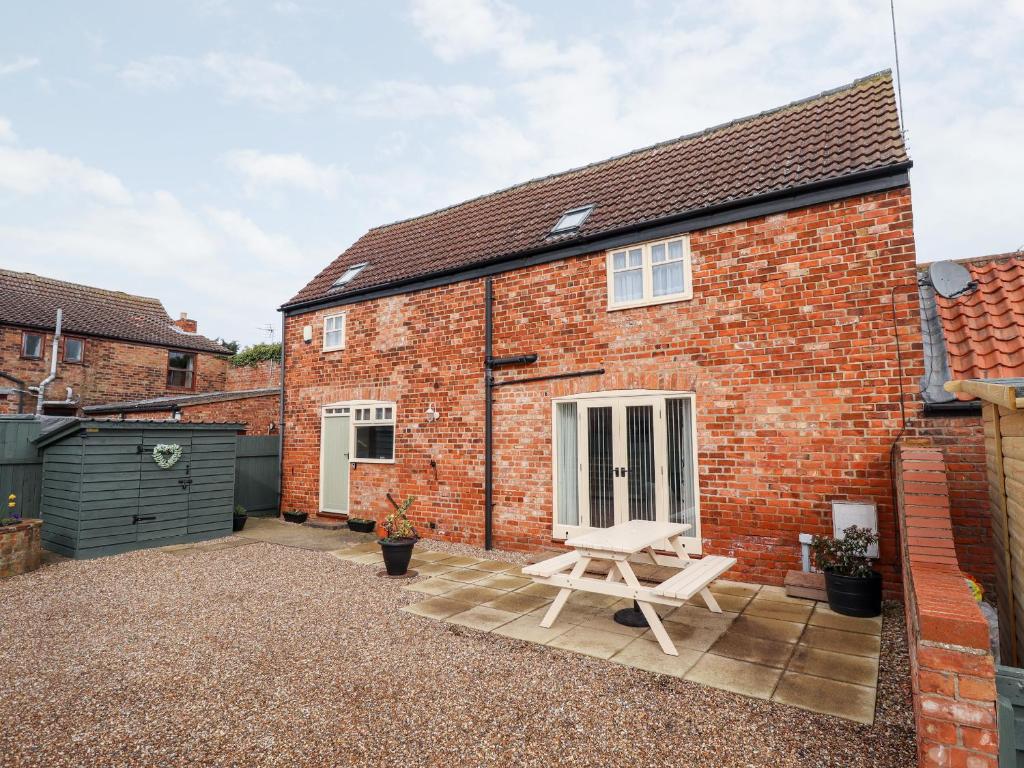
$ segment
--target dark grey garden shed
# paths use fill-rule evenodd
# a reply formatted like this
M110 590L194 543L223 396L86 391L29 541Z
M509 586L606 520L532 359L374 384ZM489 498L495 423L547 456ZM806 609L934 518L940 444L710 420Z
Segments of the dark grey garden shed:
M244 427L239 424L206 424L165 421L112 421L73 418L44 430L35 441L43 455L41 514L43 521L42 538L44 547L78 559L144 548L199 541L231 534L232 526L237 434ZM163 469L154 458L155 446L178 446L163 457L179 454L173 465Z

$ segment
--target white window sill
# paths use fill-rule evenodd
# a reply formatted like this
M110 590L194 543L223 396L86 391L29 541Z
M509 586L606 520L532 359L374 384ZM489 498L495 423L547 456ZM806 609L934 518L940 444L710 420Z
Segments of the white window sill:
M395 464L395 459L370 459L350 458L350 464Z
M345 348L345 346L335 346L333 347L323 347L321 352L330 352L343 351Z
M612 311L674 303L693 300L693 295L691 291L683 294L675 294L632 302L608 304L607 311Z

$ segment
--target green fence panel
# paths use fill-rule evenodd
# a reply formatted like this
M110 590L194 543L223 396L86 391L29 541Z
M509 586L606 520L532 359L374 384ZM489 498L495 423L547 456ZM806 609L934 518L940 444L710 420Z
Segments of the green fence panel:
M17 495L17 509L24 518L38 518L40 513L40 503L42 483L42 460L36 447L31 441L39 434L41 424L37 421L25 419L0 420L0 495L5 505L8 496L12 493Z
M275 514L278 510L279 437L270 435L237 437L237 457L235 470L236 476L234 502L246 508L249 514Z
M996 671L998 726L1000 743L999 758L999 768L1024 768L1024 669L998 665Z

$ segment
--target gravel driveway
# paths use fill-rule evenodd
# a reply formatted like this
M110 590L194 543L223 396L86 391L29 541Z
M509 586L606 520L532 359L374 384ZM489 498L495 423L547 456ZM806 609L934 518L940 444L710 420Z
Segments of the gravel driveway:
M216 551L138 552L96 560L64 563L0 583L0 643L8 660L0 669L0 766L558 766L861 766L905 768L914 764L914 736L900 607L886 608L876 723L870 727L631 669L603 661L416 617L396 608L423 598L375 576L376 568L337 560L329 554L259 543Z

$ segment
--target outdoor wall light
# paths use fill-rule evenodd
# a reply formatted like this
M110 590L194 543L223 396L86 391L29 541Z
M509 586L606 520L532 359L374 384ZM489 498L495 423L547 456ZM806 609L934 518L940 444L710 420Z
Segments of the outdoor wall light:
M428 408L425 415L428 423L432 423L440 418L440 414L435 408L433 403L431 403Z
M313 330L312 325L307 325L303 327L303 341L306 343L311 343L313 336Z

